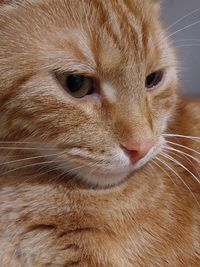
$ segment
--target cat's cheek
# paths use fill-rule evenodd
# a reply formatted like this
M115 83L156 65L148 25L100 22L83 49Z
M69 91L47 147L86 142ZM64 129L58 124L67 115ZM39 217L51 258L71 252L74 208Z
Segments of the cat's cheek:
M169 121L171 116L173 116L176 106L177 101L176 86L172 83L166 83L164 87L159 90L159 89L156 90L147 95L150 109L152 112L153 119L155 123L153 124L157 125L156 128L159 128L161 132L162 131L166 129L168 122Z
M86 104L90 102L95 102L99 104L101 103L102 98L100 94L96 93L93 94L89 95L88 95L80 99L75 99L76 101L77 103L77 101L84 104L84 103Z
M132 164L128 156L121 149L114 151L110 161L109 168L107 164L103 165L99 168L93 169L87 166L83 167L83 164L80 172L75 170L75 174L74 172L75 177L87 184L101 188L113 187L125 182L129 177L132 173L134 178L134 173L138 171L146 164L154 158L160 151L161 143L160 139L155 146L151 149L147 155L136 163ZM76 166L74 169L79 171L79 167ZM112 159L116 159L113 162Z
M90 185L95 186L102 188L114 186L125 181L129 174L131 170L131 162L130 160L121 148L114 148L107 156L104 153L103 159L98 162L92 160L93 156L91 159L91 162L88 166L87 159L88 154L91 158L90 152L79 150L81 149L71 151L74 155L79 155L79 161L77 162L75 158L71 158L69 163L71 167L69 167L73 170L73 175L80 180ZM62 168L65 169L66 165L63 165ZM99 155L94 156L95 160Z

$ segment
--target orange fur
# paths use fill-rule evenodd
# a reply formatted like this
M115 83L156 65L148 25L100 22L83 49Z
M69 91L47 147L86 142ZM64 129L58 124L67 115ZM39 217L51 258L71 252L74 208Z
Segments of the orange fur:
M163 134L170 133L188 136L200 136L199 104L177 99L178 82L175 53L160 22L158 4L150 0L81 0L20 0L10 4L3 0L0 10L0 184L0 266L12 267L35 266L128 267L146 266L161 267L198 267L200 260L200 205L200 187L198 182L181 166L162 156L163 147L165 143ZM99 101L91 98L76 100L66 93L55 79L54 71L82 74L92 77L100 87L101 97ZM131 139L142 141L150 138L154 138L154 153L136 168L127 167L128 158L121 149L121 144ZM179 142L182 153L189 153L193 157L197 156L193 149L200 151L200 139L168 138L169 141ZM147 92L145 86L146 76L161 68L165 73L165 78L160 88ZM187 167L194 175L198 175L199 163L191 158L189 162L182 154L173 156ZM168 169L155 158L156 155L172 169ZM188 146L193 150L189 151L182 146Z

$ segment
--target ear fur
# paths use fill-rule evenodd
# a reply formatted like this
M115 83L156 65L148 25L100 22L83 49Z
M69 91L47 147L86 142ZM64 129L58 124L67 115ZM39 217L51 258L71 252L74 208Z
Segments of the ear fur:
M19 4L21 0L0 0L0 6L3 5L12 5Z
M0 0L0 5L7 4L9 4L15 1L10 0Z
M15 0L0 0L0 7L6 5L12 4L16 2Z
M159 13L160 12L161 4L161 0L154 0L154 7L157 13L158 12Z

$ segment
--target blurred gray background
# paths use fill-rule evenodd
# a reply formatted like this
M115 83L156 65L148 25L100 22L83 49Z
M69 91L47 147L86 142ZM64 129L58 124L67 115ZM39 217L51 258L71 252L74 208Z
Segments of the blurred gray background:
M174 34L172 38L175 47L177 47L181 70L181 94L188 96L196 96L200 97L200 0L162 0L163 4L162 12L165 24L167 27L169 26L184 16L192 12L192 14L186 17L178 23L169 29L169 32ZM185 27L189 28L182 30L181 29ZM180 32L173 33L178 30Z

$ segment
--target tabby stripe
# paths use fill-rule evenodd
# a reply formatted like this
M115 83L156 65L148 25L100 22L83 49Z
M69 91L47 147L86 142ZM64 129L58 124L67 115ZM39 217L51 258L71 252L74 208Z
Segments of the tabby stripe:
M13 81L12 85L8 88L4 88L4 91L1 93L0 98L0 105L1 107L6 104L6 102L12 99L19 93L20 89L22 89L23 85L33 76L29 74L17 80Z
M120 43L121 39L121 36L118 36L117 32L111 27L111 23L107 23L110 22L110 16L108 8L108 6L103 4L101 0L97 0L92 3L95 5L95 9L99 10L100 8L99 15L100 15L99 20L100 27L106 29L107 32L112 39L115 45L120 49L121 49Z

